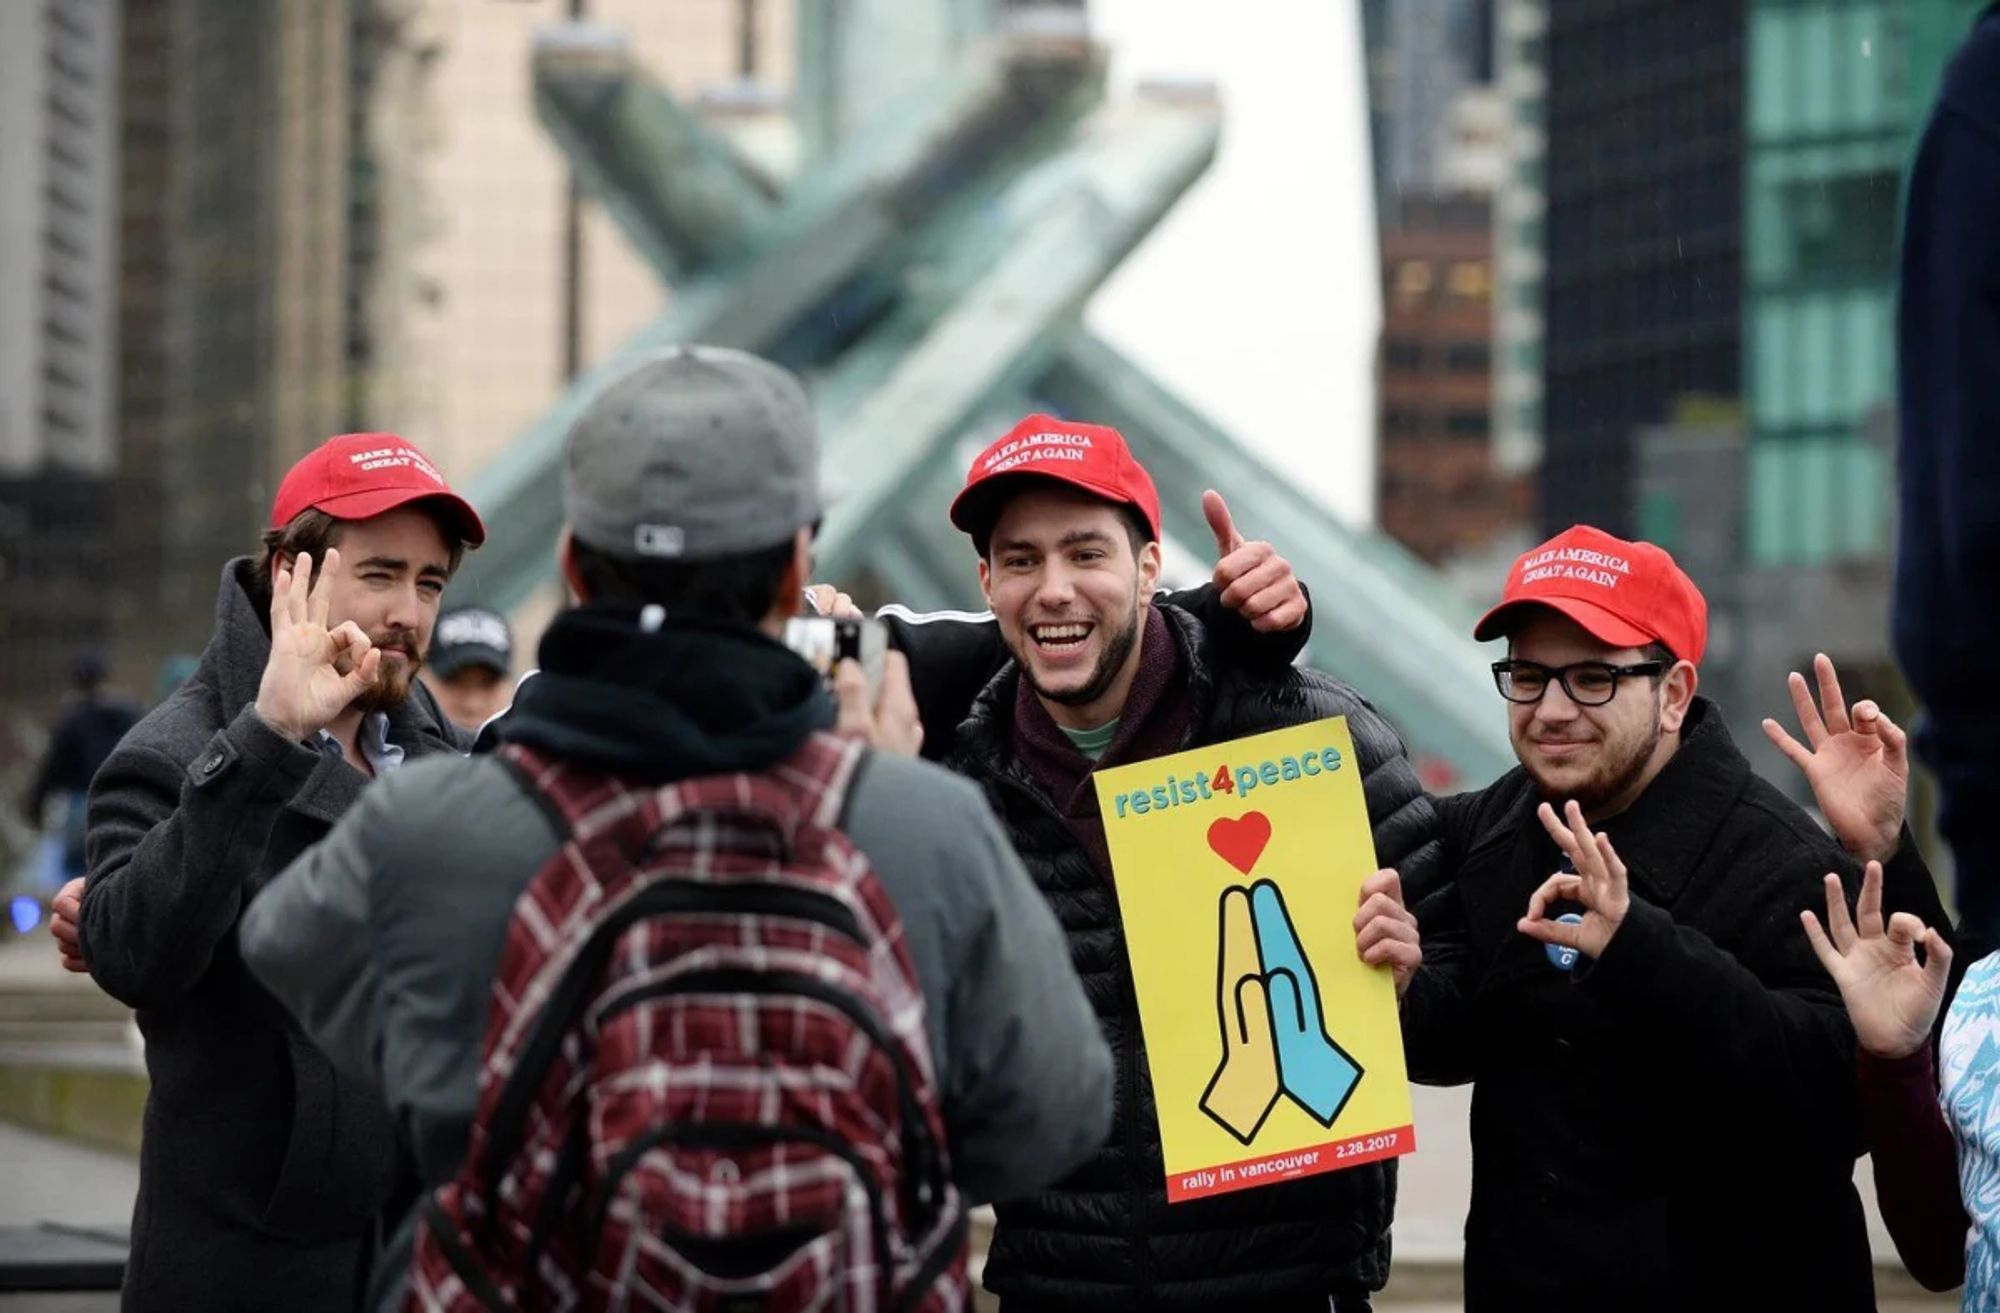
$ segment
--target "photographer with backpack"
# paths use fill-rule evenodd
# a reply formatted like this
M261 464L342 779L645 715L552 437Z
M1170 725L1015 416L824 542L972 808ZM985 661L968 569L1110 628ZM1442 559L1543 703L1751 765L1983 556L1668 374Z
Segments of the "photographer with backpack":
M682 347L640 359L581 416L565 443L563 574L582 605L557 617L492 756L424 765L388 779L250 907L240 936L245 961L338 1063L379 1083L417 1157L427 1197L377 1271L375 1307L597 1309L619 1295L673 1307L735 1296L749 1307L953 1310L967 1307L963 1206L1034 1190L1089 1156L1109 1127L1111 1062L1056 925L974 788L913 756L919 734L902 661L890 653L872 702L855 665L841 666L839 710L815 670L778 641L809 577L811 532L821 513L817 440L804 392L788 372L737 351Z

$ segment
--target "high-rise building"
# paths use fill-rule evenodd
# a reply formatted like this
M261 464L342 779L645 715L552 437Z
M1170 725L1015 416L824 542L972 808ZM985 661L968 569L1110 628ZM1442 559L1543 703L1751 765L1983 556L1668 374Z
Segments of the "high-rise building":
M1494 457L1494 201L1508 183L1510 104L1496 80L1495 0L1365 0L1362 9L1385 317L1378 356L1377 516L1385 531L1434 565L1514 548L1529 510L1529 466L1500 470Z
M370 121L384 220L367 305L377 352L368 372L371 423L406 433L433 454L448 477L464 480L515 439L546 408L574 360L594 362L662 310L668 291L603 210L588 200L580 207L576 245L568 244L568 171L561 154L535 114L532 60L537 34L570 16L570 0L396 0L399 41L378 60L380 82ZM783 106L793 79L793 5L785 0L585 0L581 10L686 104L699 106L710 93L756 84L767 92L734 99Z
M1398 228L1383 235L1383 335L1379 361L1380 449L1378 463L1378 520L1383 530L1427 561L1437 565L1483 550L1525 522L1531 490L1526 477L1497 472L1491 455L1492 391L1492 225L1488 203L1476 194L1451 199L1405 197Z
M115 513L108 474L114 465L116 424L119 135L117 97L120 8L116 0L24 0L0 6L0 694L13 701L52 694L74 653L103 644L110 623L100 593L116 572Z
M112 466L115 397L118 144L115 91L120 11L117 0L20 0L0 7L0 475L17 476L49 470L101 474Z
M1369 100L1369 121L1379 227L1386 233L1399 227L1401 198L1430 196L1462 189L1453 177L1455 141L1462 95L1472 89L1491 87L1494 81L1494 0L1363 0L1361 10Z
M160 657L205 641L221 563L253 546L277 479L297 455L333 432L393 427L433 450L451 478L466 479L545 408L574 359L594 360L659 310L666 292L607 217L586 201L570 244L568 171L534 113L531 61L537 29L572 15L571 0L28 0L0 5L0 682L13 704L45 705L77 647L105 646L127 686L146 689ZM732 105L782 103L791 75L792 5L784 0L583 0L588 18L621 28L634 55L689 100L755 80L782 90L734 97Z
M1887 641L1894 515L1895 261L1902 192L1914 147L1947 63L1987 0L1827 0L1811 5L1752 0L1747 29L1744 358L1747 429L1742 627L1743 718L1785 713L1779 671L1806 668L1816 650L1834 656L1850 697L1874 697L1896 716L1909 708Z
M1544 429L1540 516L1551 534L1581 519L1627 536L1636 530L1634 449L1640 429L1669 422L1691 398L1740 396L1744 0L1598 0L1589 4L1549 4L1546 9L1546 123L1543 311Z
M1763 567L1878 559L1888 550L1893 472L1888 449L1867 437L1873 418L1892 409L1894 382L1894 267L1901 187L1915 135L1928 113L1944 66L1985 0L1830 0L1809 6L1753 0L1749 22L1749 57L1746 332L1750 436L1750 561Z
M1493 197L1494 305L1493 354L1493 460L1499 471L1510 475L1533 474L1540 462L1543 444L1544 288L1546 225L1545 153L1547 0L1498 0L1496 23L1496 86L1505 108L1505 144L1502 173Z

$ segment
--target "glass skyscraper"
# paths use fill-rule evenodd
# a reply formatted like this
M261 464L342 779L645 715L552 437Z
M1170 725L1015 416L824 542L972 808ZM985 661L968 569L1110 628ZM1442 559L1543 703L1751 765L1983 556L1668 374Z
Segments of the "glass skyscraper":
M1902 182L1943 69L1985 0L1755 0L1748 16L1746 119L1744 367L1749 429L1748 553L1753 566L1807 566L1881 557L1889 550L1893 488L1894 290L1896 237Z

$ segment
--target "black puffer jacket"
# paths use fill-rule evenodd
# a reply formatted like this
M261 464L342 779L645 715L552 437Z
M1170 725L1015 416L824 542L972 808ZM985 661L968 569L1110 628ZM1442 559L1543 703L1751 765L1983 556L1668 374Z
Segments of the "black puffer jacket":
M1009 1309L1150 1310L1266 1309L1343 1290L1377 1289L1386 1281L1396 1174L1390 1162L1169 1207L1155 1111L1115 892L1085 853L1053 803L1009 744L1019 670L1010 664L989 685L954 738L947 763L983 786L1019 855L1068 933L1073 961L1118 1062L1112 1136L1091 1161L1047 1192L999 1206L1000 1223L984 1278ZM1318 672L1295 669L1258 677L1214 668L1202 630L1186 613L1162 607L1186 662L1191 713L1185 749L1344 714L1361 764L1378 859L1421 887L1434 883L1439 853L1437 814L1406 759L1397 732L1351 688Z

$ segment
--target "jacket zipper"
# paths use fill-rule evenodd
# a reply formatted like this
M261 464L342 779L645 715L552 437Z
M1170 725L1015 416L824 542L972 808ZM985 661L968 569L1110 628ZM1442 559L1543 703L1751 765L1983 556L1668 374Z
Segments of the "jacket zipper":
M1128 1227L1126 1236L1132 1248L1135 1274L1141 1295L1150 1302L1154 1281L1153 1265L1142 1216L1149 1185L1137 1171L1141 1140L1137 1129L1138 1049L1133 1042L1120 1045L1119 1062L1126 1099L1123 1120L1123 1144L1127 1166ZM1128 1037L1142 1034L1137 1008L1136 995L1127 958L1121 918L1117 924L1116 948L1118 955L1124 1029ZM1067 834L1069 823L1041 789L1004 768L995 780L1021 794ZM1116 891L1111 891L1115 909Z

